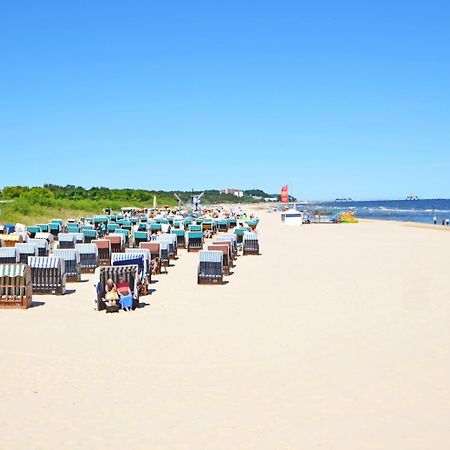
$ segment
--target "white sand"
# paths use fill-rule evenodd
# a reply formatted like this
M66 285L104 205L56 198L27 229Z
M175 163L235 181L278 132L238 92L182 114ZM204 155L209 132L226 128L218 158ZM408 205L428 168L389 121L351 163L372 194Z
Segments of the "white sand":
M182 252L168 274L159 276L152 295L141 300L150 305L130 313L108 314L94 312L92 276L87 283L69 284L77 292L64 296L35 296L43 305L27 310L0 310L0 449L166 449L170 450L291 449L448 449L450 445L450 306L449 268L450 234L391 223L366 222L355 225L314 225L295 228L282 226L278 215L260 213L261 256L240 257L227 286L196 286L197 254Z

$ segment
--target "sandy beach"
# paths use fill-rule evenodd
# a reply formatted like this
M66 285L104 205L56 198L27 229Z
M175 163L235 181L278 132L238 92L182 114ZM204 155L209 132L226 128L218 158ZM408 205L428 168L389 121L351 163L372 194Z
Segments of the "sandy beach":
M393 222L364 221L359 224L284 226L277 214L258 210L261 256L239 256L232 274L224 286L196 286L197 254L181 251L167 274L157 275L152 294L141 299L143 307L132 313L107 314L93 311L93 275L83 275L83 283L71 283L65 296L34 296L35 306L28 310L1 310L0 449L146 449L189 450L392 449L448 449L450 440L450 294L448 259L450 251L450 234Z

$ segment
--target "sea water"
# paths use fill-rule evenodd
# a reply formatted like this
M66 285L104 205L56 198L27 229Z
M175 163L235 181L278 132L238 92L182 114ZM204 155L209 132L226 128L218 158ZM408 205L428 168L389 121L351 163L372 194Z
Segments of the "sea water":
M316 202L308 204L296 204L296 209L311 211L317 209L325 210L335 213L342 211L353 210L357 218L363 218L381 220L391 220L411 222L428 223L432 224L435 216L437 219L437 223L442 226L442 220L450 219L450 199L424 199L422 200L392 200L370 201L329 202Z

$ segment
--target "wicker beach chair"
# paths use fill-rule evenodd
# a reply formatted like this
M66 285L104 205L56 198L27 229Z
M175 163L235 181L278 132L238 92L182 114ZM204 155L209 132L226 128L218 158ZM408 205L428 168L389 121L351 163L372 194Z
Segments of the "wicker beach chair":
M227 219L223 219L218 221L218 231L221 232L228 232L228 221Z
M74 249L56 249L53 253L53 257L58 257L64 260L64 269L67 282L77 282L81 281L81 272L80 255L78 251Z
M203 246L203 232L199 231L188 231L187 234L187 251L189 252L194 251L198 251L202 250Z
M58 247L61 249L74 249L75 247L76 242L76 238L74 234L72 233L59 233L58 236Z
M255 255L259 255L259 239L257 234L255 233L245 233L243 237L243 255L247 255L251 254Z
M234 259L232 258L231 245L228 243L224 242L221 244L215 244L208 246L207 250L214 251L222 251L223 253L223 271L224 275L230 275L230 270L233 265L232 260Z
M124 251L125 245L125 238L123 234L117 233L113 233L106 236L105 235L105 239L108 239L111 243L111 253L119 253Z
M143 242L148 242L149 238L148 232L146 231L135 231L133 237L133 246L134 248L138 248L140 243Z
M168 242L169 248L169 259L175 259L177 254L177 238L174 234L170 233L171 234L163 234L158 236L157 239L158 242Z
M120 310L120 305L114 308L108 306L104 297L106 281L111 278L115 284L118 282L120 276L123 276L128 283L129 283L133 298L133 310L139 306L139 298L137 278L138 274L138 265L127 265L125 266L105 266L97 268L95 272L95 278L96 296L95 303L97 311L105 310L108 312Z
M18 255L18 262L22 264L27 264L28 262L28 257L31 256L38 256L38 248L36 244L30 243L32 244L26 243L20 243L15 245L16 250Z
M144 256L141 254L136 254L130 253L124 252L126 253L113 253L111 257L111 265L115 266L138 265L138 284L139 292L142 296L147 294L147 285L146 262Z
M30 244L35 244L38 248L38 255L36 256L48 256L49 254L49 244L47 240L45 239L29 239L28 242Z
M23 243L23 237L20 235L13 234L1 235L0 233L0 240L2 243L1 247L15 247L15 245L19 243Z
M91 243L86 243L82 244L76 244L74 249L79 252L80 256L80 260L81 272L84 273L94 272L97 267L99 263L98 249L96 245Z
M29 266L24 264L0 264L0 308L19 308L26 309L32 304L32 287L31 270Z
M96 239L98 240L93 240L91 243L96 245L98 250L99 260L99 264L102 265L111 265L111 240L107 239Z
M151 242L144 242L140 243L140 249L144 249L149 251L151 256L151 260L155 261L157 259L159 262L161 254L160 249L160 242L153 241ZM160 264L158 264L158 270L157 272L159 275L160 271Z
M38 226L29 226L28 225L27 230L30 235L30 238L35 238L36 232L37 234L40 230Z
M223 284L223 251L217 251L201 250L199 253L199 261L197 277L197 284Z
M66 282L64 260L59 257L36 257L30 256L28 259L28 264L31 269L31 275L33 288L33 292L50 293L55 293L59 295L65 294Z
M133 255L140 255L143 257L144 261L144 270L145 274L148 284L152 283L151 282L152 268L152 262L150 250L142 248L127 248L124 252Z
M96 230L92 229L85 229L81 232L83 232L84 238L84 243L91 243L92 241L93 240L98 239L98 234Z
M177 248L184 248L186 244L185 236L185 232L184 229L172 229L171 233L175 235L176 237Z
M59 236L58 235L62 230L62 226L60 222L52 222L48 224L48 231L53 235L55 239Z
M14 264L18 263L18 253L15 247L1 247L0 250L0 264Z

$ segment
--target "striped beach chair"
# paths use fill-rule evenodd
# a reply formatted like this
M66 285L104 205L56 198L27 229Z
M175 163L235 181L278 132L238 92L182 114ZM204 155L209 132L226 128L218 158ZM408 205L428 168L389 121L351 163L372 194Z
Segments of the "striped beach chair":
M217 251L201 250L199 253L199 262L198 267L197 280L198 284L223 284L223 251Z
M56 249L53 253L53 257L58 257L64 260L64 269L67 282L77 282L81 281L81 274L80 255L78 251L74 249Z
M15 245L18 257L18 262L22 264L27 264L29 255L30 256L38 256L38 248L36 244L30 243L32 244L26 243L20 243Z
M91 243L85 243L83 244L76 244L74 249L79 252L80 256L80 260L81 272L84 273L94 272L99 264L98 250L96 245Z
M0 249L0 264L14 264L18 263L18 253L15 247L3 247L1 248Z
M138 265L138 286L140 294L146 295L147 291L147 284L146 267L145 269L146 263L143 254L137 254L129 253L123 252L125 253L113 253L111 259L111 265L114 266Z
M187 251L189 252L194 251L198 251L202 250L203 246L203 232L199 231L188 231L187 234Z
M65 294L66 284L65 268L63 259L59 257L36 257L30 256L28 259L28 264L31 269L31 276L33 288L33 292L50 293L55 293L59 295Z
M170 233L171 234L163 234L158 236L157 239L158 242L167 242L169 247L169 258L171 259L175 259L177 254L177 238L174 234Z
M98 250L99 260L99 264L102 265L111 265L111 241L108 239L96 239L98 240L93 240L91 243L96 245Z
M32 285L31 270L29 266L24 264L0 264L0 308L19 308L26 309L32 304Z
M151 254L149 250L148 249L140 248L127 248L126 250L125 248L125 253L142 256L144 261L144 269L146 278L148 283L151 283L152 265L151 258Z
M123 276L125 280L129 283L133 298L133 309L139 307L138 277L138 265L126 265L124 266L104 266L100 267L95 270L95 277L96 297L95 302L97 311L107 310L107 305L104 298L106 281L111 278L115 284L118 282L120 276Z
M75 247L76 242L76 238L74 234L72 233L59 233L58 236L58 245L60 249L74 249Z
M226 234L221 234L215 237L213 241L213 243L217 243L222 241L229 242L231 243L233 260L234 259L236 259L238 251L237 238L237 236L233 233L224 233Z
M76 244L80 243L84 243L85 242L84 233L82 232L74 232L73 235L74 235L76 240Z
M259 239L257 234L249 232L244 234L243 239L243 255L247 255L251 254L255 255L259 255Z
M36 256L48 256L49 254L49 244L47 240L45 239L29 239L28 242L30 244L35 244L38 248L38 255Z

